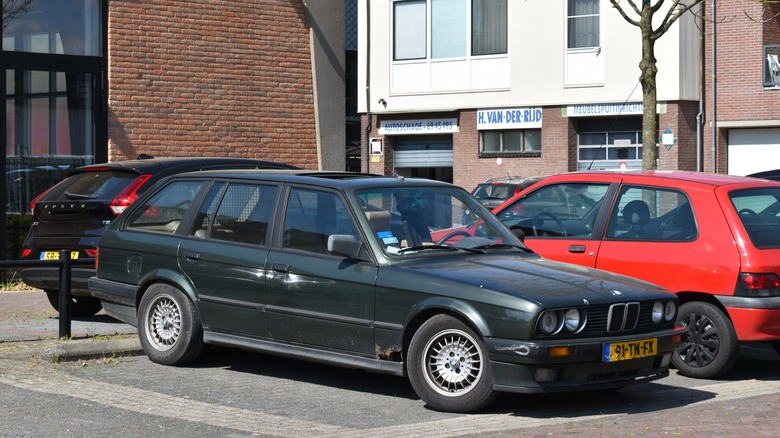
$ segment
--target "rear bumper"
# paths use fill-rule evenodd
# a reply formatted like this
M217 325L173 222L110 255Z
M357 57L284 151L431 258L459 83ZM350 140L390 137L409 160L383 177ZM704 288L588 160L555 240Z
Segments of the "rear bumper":
M716 296L726 309L735 329L739 341L763 341L780 339L780 297L750 297Z
M60 271L59 267L24 268L21 272L22 280L28 285L35 288L46 290L60 290ZM85 268L75 267L71 267L71 294L74 296L91 296L88 285L89 278L95 275L95 269L90 267Z
M134 326L137 324L136 313L136 297L138 289L136 286L103 279L93 276L89 281L89 286L91 291L91 295L100 300L107 314L121 321Z

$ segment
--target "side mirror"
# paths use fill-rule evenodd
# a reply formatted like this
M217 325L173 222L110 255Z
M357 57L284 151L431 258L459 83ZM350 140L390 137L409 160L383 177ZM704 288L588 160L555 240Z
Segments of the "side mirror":
M363 244L358 238L352 235L335 234L328 237L327 248L329 253L356 259L359 259Z

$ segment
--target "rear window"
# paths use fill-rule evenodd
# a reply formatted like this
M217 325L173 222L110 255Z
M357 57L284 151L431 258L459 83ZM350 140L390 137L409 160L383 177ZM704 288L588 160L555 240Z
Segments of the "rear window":
M91 171L70 176L52 188L41 200L48 202L67 201L83 199L96 200L104 200L109 202L113 199L126 187L139 176L139 174L130 172L104 171Z
M763 188L738 191L730 194L731 201L753 245L758 249L780 248L780 188Z
M517 186L506 184L487 184L483 185L480 185L474 190L473 195L478 199L507 199L513 195L514 191Z

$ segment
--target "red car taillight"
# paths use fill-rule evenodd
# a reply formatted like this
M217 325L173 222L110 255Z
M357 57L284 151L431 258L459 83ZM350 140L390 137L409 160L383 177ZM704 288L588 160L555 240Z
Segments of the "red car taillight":
M741 273L739 281L735 290L735 295L741 296L758 297L763 297L780 296L780 278L777 274L771 273Z
M142 174L117 195L111 202L109 206L113 213L118 216L120 214L139 197L137 192L140 188L152 175L150 174Z

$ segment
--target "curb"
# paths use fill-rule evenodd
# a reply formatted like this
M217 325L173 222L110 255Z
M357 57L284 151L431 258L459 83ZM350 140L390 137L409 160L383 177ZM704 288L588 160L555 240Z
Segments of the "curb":
M137 337L134 338L111 340L66 341L53 346L47 347L42 351L42 357L52 362L61 362L92 359L119 357L136 356L144 354L143 350Z

